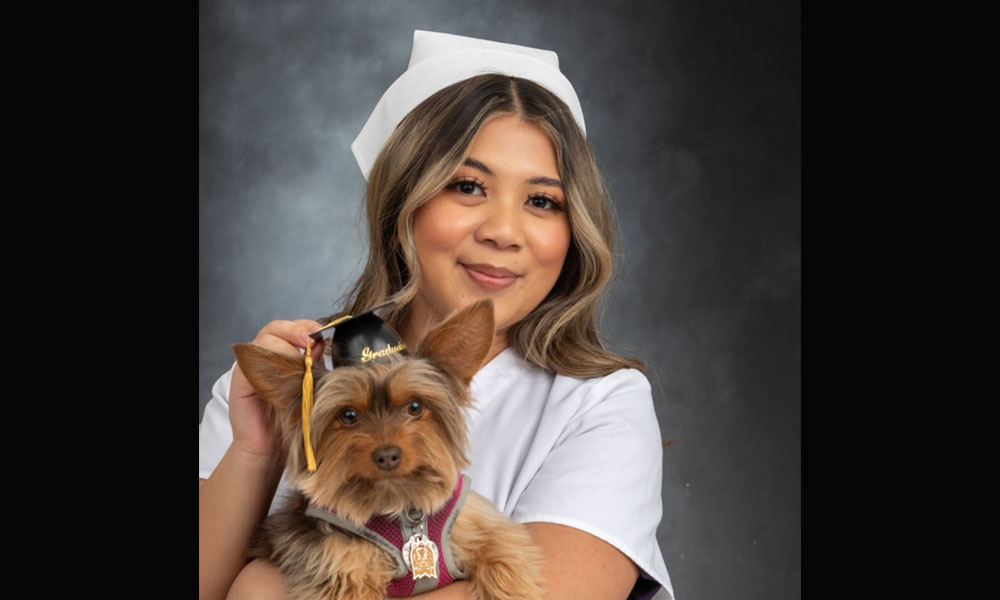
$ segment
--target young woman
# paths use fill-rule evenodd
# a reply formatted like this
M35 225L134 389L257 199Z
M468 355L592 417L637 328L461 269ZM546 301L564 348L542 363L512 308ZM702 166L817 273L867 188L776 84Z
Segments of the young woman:
M430 324L484 296L495 302L497 330L490 356L471 384L477 408L469 413L471 486L528 529L543 551L547 598L672 598L672 588L655 536L661 513L661 442L648 384L637 362L604 349L594 326L597 304L611 274L614 234L607 195L584 133L583 117L573 88L560 72L553 52L418 30L408 71L389 88L352 148L366 178L370 249L366 269L349 295L345 313L358 314L391 299L398 305L389 322L415 348ZM245 562L245 552L253 529L282 497L280 444L266 411L237 366L216 383L200 429L200 593L202 598L281 598L281 572L265 561ZM322 326L319 321L272 321L252 342L291 355L303 352L306 334ZM422 595L428 599L468 597L465 581Z

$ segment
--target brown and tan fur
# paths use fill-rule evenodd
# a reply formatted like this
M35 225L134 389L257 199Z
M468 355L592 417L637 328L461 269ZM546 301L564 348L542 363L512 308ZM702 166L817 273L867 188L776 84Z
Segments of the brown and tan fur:
M329 372L314 364L315 389L310 429L318 470L307 472L301 424L301 388L304 371L303 361L247 344L233 345L239 366L255 389L276 411L288 457L286 478L301 494L282 511L271 515L263 524L250 556L270 559L284 574L289 599L383 599L394 569L392 559L375 544L303 514L309 500L332 508L341 516L363 525L374 514L398 515L412 505L428 514L438 511L451 497L461 471L467 464L467 435L463 410L472 403L467 386L485 359L494 336L493 303L486 299L463 309L431 330L413 355L357 367L339 367ZM470 491L452 529L452 551L458 566L468 574L473 599L539 599L541 555L524 527L501 515L488 500ZM394 445L401 450L398 466L388 471L377 467L372 451ZM414 399L422 404L419 411L410 406ZM348 408L358 417L352 422Z

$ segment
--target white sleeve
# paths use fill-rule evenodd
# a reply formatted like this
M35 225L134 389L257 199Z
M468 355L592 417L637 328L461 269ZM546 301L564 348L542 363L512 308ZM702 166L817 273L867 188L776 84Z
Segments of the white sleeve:
M229 447L233 438L229 415L228 397L234 367L235 365L216 381L212 389L212 397L205 408L199 430L199 477L205 479L209 477L216 467Z
M605 377L587 391L579 410L567 424L546 459L517 503L512 516L518 522L550 522L574 527L607 541L628 556L642 570L645 579L653 579L673 592L656 538L656 530L661 520L662 443L648 381L640 371L622 370Z
M231 380L236 364L216 381L212 389L212 397L205 408L199 430L199 478L207 479L215 469L232 443L233 435L229 415L228 397L230 390ZM273 513L283 505L292 492L286 481L285 473L282 473L277 489L270 506L269 513ZM328 369L332 368L327 357Z

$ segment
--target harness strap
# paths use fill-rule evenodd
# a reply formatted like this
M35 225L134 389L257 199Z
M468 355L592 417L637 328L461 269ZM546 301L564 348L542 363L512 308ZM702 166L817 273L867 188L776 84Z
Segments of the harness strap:
M393 526L398 527L403 543L419 532L431 537L431 530L440 526L440 540L437 544L446 570L444 583L467 578L467 574L458 567L455 561L450 542L451 530L469 491L470 479L467 475L461 474L456 492L442 510L432 515L421 514L419 519L402 518L391 521ZM391 556L396 566L390 592L404 583L397 581L408 576L411 571L404 560L401 547L374 530L372 524L378 521L385 525L389 524L385 517L375 516L364 525L359 526L339 516L331 510L310 503L305 510L305 516L321 519L341 529L360 536L376 544ZM439 579L423 577L412 582L412 592L406 584L402 595L414 595L435 589L439 586ZM446 517L442 525L441 517ZM387 533L392 536L392 530Z
M370 529L363 526L358 526L332 512L310 504L305 511L306 516L318 518L326 521L339 528L360 536L376 544L391 555L396 565L396 570L393 574L394 579L408 575L409 570L404 562L400 549L381 535Z
M470 488L470 479L468 475L462 474L461 478L459 495L443 527L441 537L441 552L447 568L449 572L455 580L467 578L467 574L456 565L451 548L451 530L454 524L458 514L463 505Z

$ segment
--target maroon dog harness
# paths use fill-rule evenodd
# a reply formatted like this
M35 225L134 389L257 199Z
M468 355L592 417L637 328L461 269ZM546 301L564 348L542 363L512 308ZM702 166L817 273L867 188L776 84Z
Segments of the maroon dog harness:
M425 515L413 509L399 518L389 518L383 515L375 515L362 528L340 517L327 507L310 504L306 510L305 515L325 520L341 529L351 532L377 544L392 556L397 568L387 589L387 596L394 598L411 596L442 587L456 580L464 579L468 576L455 564L450 545L450 531L463 504L469 488L469 477L461 474L456 489L449 500L442 509L432 515Z

